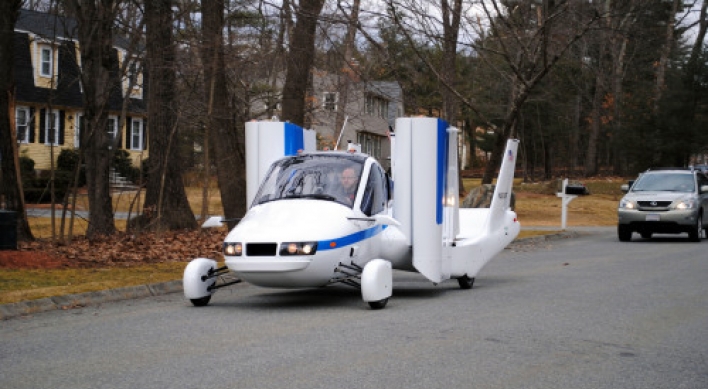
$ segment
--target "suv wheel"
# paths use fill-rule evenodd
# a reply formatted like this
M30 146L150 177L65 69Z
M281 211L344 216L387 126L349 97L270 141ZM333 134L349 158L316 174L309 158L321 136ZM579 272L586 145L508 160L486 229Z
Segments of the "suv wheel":
M700 215L697 217L697 221L696 224L693 229L689 232L689 240L693 242L700 242L703 235L703 232L702 219Z
M629 227L630 226L622 225L618 225L618 235L619 241L624 242L626 242L631 241L632 231Z

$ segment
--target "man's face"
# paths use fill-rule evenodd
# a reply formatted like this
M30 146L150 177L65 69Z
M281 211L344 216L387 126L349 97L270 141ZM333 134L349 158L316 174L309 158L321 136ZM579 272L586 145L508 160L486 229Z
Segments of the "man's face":
M342 187L348 191L353 191L357 178L354 169L348 168L343 170L341 175L340 180Z

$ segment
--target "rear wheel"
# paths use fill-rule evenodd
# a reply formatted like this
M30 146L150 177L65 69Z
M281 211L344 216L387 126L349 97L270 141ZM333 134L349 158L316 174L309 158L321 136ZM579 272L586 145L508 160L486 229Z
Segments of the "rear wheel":
M632 231L628 226L624 225L618 225L618 239L622 242L626 242L631 241Z
M700 242L703 235L703 232L702 219L700 215L697 218L696 226L690 231L689 232L689 240L693 242Z
M464 276L457 278L458 283L461 289L465 290L472 289L474 282L475 278L471 278L469 277L465 274Z

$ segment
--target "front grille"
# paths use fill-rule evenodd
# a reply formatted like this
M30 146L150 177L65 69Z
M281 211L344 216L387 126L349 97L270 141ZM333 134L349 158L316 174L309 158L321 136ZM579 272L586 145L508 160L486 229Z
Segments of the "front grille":
M672 202L673 201L638 201L638 205L640 208L659 209L668 209L668 208Z
M246 256L276 256L277 245L276 243L246 243Z

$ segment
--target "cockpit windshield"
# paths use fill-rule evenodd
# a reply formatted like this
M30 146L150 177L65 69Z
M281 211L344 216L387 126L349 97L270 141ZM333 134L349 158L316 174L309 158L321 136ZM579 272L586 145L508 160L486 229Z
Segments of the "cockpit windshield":
M276 200L303 198L338 202L349 207L353 206L363 167L364 159L346 155L333 153L331 154L309 154L285 158L274 163L265 178L254 201L253 206Z

